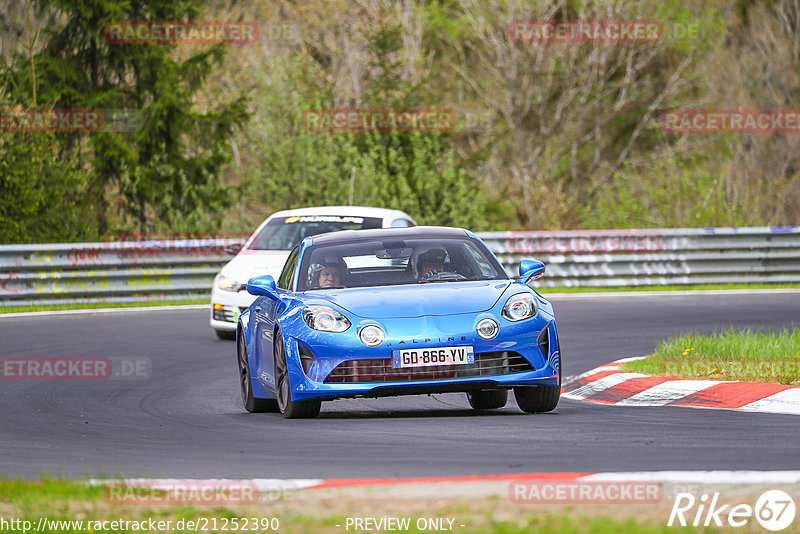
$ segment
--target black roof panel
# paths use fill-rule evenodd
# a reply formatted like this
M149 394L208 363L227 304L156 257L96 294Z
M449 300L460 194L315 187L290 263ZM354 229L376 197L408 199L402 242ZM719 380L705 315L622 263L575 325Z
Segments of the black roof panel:
M388 228L361 230L345 230L316 235L312 237L312 241L313 245L342 243L346 242L364 240L391 238L410 238L433 237L467 237L467 233L462 228L435 226L417 226L413 227Z

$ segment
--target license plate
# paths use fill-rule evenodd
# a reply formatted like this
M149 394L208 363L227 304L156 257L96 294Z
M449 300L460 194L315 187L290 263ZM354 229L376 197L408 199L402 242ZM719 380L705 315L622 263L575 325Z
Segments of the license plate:
M392 351L393 367L398 368L425 367L430 366L449 365L474 364L474 352L472 346L456 346L454 347L422 348L412 349L398 349Z

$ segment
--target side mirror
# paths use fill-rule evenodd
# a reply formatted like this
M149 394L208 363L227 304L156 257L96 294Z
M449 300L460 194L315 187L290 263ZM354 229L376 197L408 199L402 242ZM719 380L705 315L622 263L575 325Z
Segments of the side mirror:
M240 243L234 243L228 244L223 247L223 251L231 255L236 255L243 247L243 243L239 242Z
M520 261L519 272L520 276L519 281L526 284L530 281L541 278L545 272L545 264L541 261L530 259L524 259Z
M248 293L258 296L269 296L277 299L278 296L276 284L274 279L270 274L258 277L252 278L246 284Z

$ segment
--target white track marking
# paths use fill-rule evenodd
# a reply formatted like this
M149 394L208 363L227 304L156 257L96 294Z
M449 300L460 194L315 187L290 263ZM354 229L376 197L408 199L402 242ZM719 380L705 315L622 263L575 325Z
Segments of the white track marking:
M619 371L619 367L616 365L607 365L600 367L596 368L578 375L571 376L563 380L562 386L566 387L575 382L582 379L596 374L601 372L608 371Z
M647 377L648 375L637 373L619 373L610 375L589 383L572 391L562 393L562 397L579 400L584 399L597 393L631 379Z
M676 471L647 471L591 473L575 478L584 481L647 481L668 483L729 484L735 485L752 484L800 484L800 470L767 471L743 470ZM289 491L307 489L335 480L315 479L139 479L91 479L87 482L91 485L127 484L132 486L141 485L151 488L168 490L178 485L210 483L218 487L226 482L235 484L252 483L263 493L285 490ZM435 482L427 480L419 484L444 483L474 484L481 482L497 484L492 475L487 475L485 480L470 477L469 481L458 480L460 477L443 477ZM395 486L406 482L389 483L378 478L363 484L357 483L352 485L367 487L376 485ZM530 475L530 473L520 473L520 475Z
M800 388L792 388L774 394L770 396L753 402L738 408L739 410L761 412L791 414L800 415Z
M754 471L750 470L732 471L714 470L716 471L664 471L642 472L615 472L591 474L580 478L580 480L609 481L654 481L680 483L737 484L793 484L800 483L800 471Z
M711 386L725 382L720 381L698 380L683 380L677 379L655 385L650 388L618 402L615 404L622 405L655 406L662 406L674 401L680 400L688 395L701 391Z

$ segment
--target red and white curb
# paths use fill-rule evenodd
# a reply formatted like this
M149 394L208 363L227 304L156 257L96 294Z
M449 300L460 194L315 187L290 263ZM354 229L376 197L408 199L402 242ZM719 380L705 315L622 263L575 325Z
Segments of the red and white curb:
M711 471L647 471L625 472L559 472L513 473L489 475L447 476L408 478L316 479L277 479L265 478L243 479L156 479L136 478L115 480L111 479L92 479L88 482L93 485L104 485L121 484L169 491L177 486L210 484L217 488L224 488L226 484L235 485L245 482L254 486L262 493L298 490L410 485L417 484L495 482L510 482L540 481L561 482L588 481L647 481L680 484L731 484L735 485L748 484L800 484L800 471L794 470L777 471L729 470L713 470Z
M800 387L777 384L732 381L692 380L653 376L623 371L620 367L623 363L644 358L637 357L618 360L566 380L562 389L562 398L625 406L679 406L701 408L732 409L744 411L800 415Z

